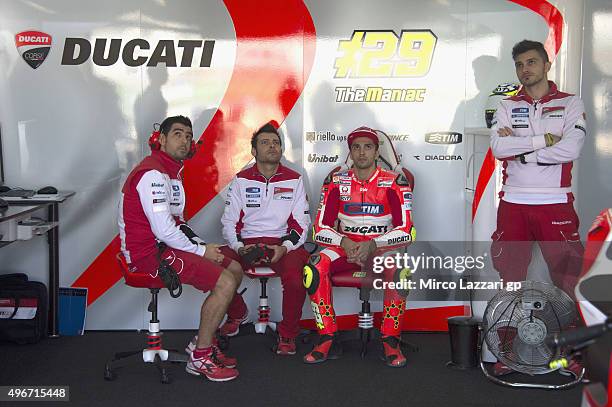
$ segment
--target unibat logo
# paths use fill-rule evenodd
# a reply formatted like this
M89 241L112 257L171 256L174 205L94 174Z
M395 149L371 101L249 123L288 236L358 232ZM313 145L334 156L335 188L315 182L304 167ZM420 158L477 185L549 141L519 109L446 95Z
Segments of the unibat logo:
M15 35L15 43L18 51L27 64L34 69L38 68L45 60L50 52L52 41L52 37L48 34L38 31L24 31Z

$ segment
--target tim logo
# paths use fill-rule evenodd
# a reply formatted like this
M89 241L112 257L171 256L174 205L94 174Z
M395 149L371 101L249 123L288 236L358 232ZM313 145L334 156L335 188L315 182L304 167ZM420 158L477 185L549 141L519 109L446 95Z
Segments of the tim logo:
M51 36L45 33L37 31L24 31L15 35L15 43L18 51L24 60L31 68L36 69L44 62L50 51L52 40Z
M425 141L430 144L458 144L462 142L462 134L455 132L433 132L425 134Z
M380 204L358 203L350 203L344 205L344 212L348 214L355 215L376 215L381 214L384 210L384 206Z

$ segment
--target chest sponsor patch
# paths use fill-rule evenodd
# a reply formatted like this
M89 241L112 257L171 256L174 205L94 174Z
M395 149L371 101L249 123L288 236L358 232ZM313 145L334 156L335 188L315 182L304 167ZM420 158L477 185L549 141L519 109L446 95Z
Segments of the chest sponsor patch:
M180 189L178 185L172 185L172 190L175 191L179 191Z
M511 117L514 118L527 118L530 116L527 114L512 114Z
M404 201L403 208L405 210L412 210L412 204L413 196L412 192L406 192L404 193L403 194Z
M511 112L512 114L517 113L529 113L529 108L525 107L521 107L517 108L513 108Z
M246 189L246 193L250 194L254 194L262 192L260 191L262 190L258 187L247 187Z
M377 182L377 186L380 187L391 187L393 182L393 179L389 178L379 178Z
M558 119L562 119L564 116L565 107L563 106L549 106L547 107L543 107L542 112L542 118Z
M350 196L346 195L341 195L340 198L341 201L348 201L350 200Z
M276 200L292 200L293 198L293 194L294 190L293 188L281 187L274 187L273 195L273 199Z
M339 187L340 195L350 195L351 193L351 186L349 185L340 185Z
M376 215L384 213L384 205L380 204L366 203L349 203L344 205L343 212L349 215Z
M261 196L261 194L248 194L247 192L246 197L247 198L260 198Z
M529 125L527 124L514 124L513 123L512 128L529 128Z

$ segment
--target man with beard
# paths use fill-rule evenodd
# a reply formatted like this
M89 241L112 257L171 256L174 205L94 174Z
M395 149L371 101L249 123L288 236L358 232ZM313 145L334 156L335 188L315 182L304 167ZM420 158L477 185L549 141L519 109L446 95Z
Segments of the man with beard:
M277 123L271 122L266 124L254 133L251 140L252 154L255 158L255 164L243 170L236 175L229 187L222 219L224 237L230 247L223 247L221 251L224 256L238 261L258 244L263 244L273 255L261 264L269 267L280 276L283 289L282 311L283 319L278 325L278 341L276 353L280 355L294 355L296 351L295 339L299 332L299 323L306 292L302 285L302 269L308 258L308 253L303 247L310 224L309 208L304 186L303 178L300 174L281 164L282 146ZM237 294L228 309L228 319L220 329L222 335L233 336L239 332L240 325L247 320L248 310L241 296ZM242 267L246 269L252 265L242 262Z
M160 278L158 272L162 259L176 272L181 283L189 284L204 292L210 292L202 305L198 335L192 340L187 349L190 356L186 369L189 374L206 376L210 381L227 381L237 378L236 359L222 354L213 337L242 278L242 271L239 264L221 255L218 244L205 244L189 227L184 221L185 193L182 183L183 162L195 152L191 120L183 116L167 117L161 124L159 134L154 133L148 142L153 152L133 169L123 186L119 209L119 225L122 251L131 272L147 274L153 279Z
M524 40L514 46L512 52L517 77L522 85L517 95L501 101L494 118L491 133L491 148L495 157L503 163L503 184L497 216L497 228L492 237L491 255L494 267L505 281L525 281L531 259L533 242L538 241L553 283L573 298L575 285L581 268L583 249L578 230L579 220L573 206L574 197L571 190L571 172L574 160L579 158L586 134L586 119L583 103L579 97L559 91L555 83L546 78L552 65L542 43Z

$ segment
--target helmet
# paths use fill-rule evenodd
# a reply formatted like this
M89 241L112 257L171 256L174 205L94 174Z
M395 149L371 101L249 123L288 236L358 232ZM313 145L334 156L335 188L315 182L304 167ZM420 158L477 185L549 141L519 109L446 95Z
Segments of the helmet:
M500 100L516 95L520 89L520 85L515 83L502 83L497 86L491 93L488 98L485 108L485 118L488 129L492 127L492 123L493 117L497 109Z
M159 150L161 147L159 140L161 133L159 129L159 123L155 123L153 132L152 132L148 141L149 146L153 152L153 150ZM188 159L193 157L196 151L196 144L192 139L189 152L186 158Z

